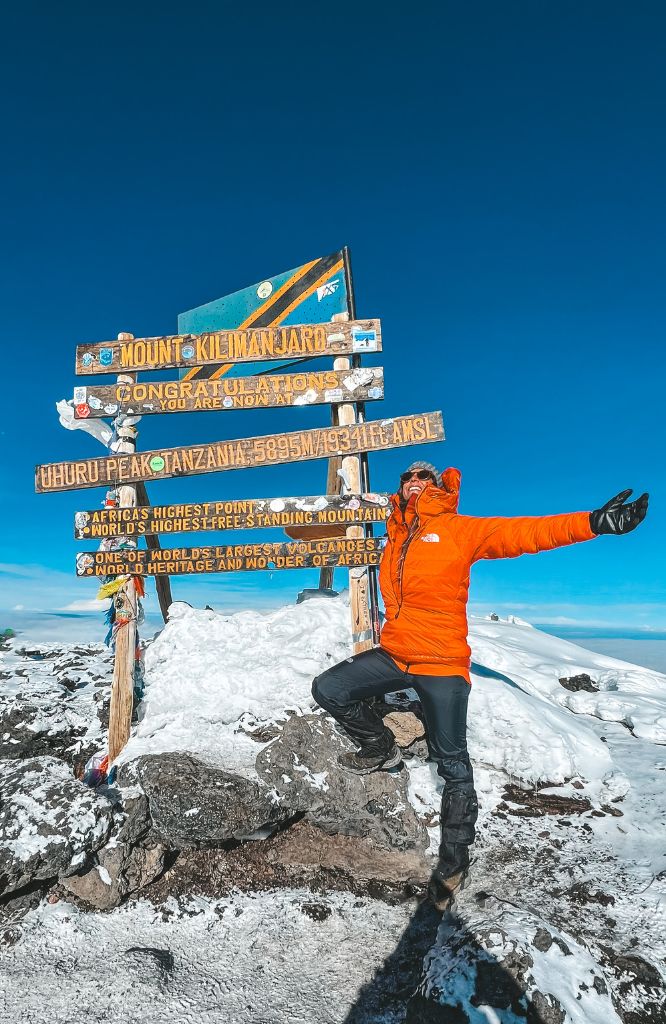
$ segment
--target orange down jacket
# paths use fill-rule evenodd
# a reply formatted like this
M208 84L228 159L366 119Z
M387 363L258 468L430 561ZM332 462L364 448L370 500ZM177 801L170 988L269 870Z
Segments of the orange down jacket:
M393 510L387 522L387 543L380 565L380 586L387 613L379 644L404 670L421 675L461 675L469 681L470 651L467 641L468 628L466 611L471 565L479 559L515 557L591 539L595 536L589 525L589 512L538 517L482 518L459 515L457 511L461 473L450 467L442 476L442 487L428 486L402 511L399 504L399 494L392 496Z

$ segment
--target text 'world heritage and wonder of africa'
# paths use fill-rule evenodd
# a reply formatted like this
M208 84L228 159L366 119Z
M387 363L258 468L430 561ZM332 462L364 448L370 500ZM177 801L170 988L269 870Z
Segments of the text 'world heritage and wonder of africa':
M116 576L125 574L138 576L177 575L239 571L311 568L330 566L353 568L379 564L385 538L341 538L283 543L247 544L150 550L128 549L112 551L83 552L76 556L76 571L78 576Z

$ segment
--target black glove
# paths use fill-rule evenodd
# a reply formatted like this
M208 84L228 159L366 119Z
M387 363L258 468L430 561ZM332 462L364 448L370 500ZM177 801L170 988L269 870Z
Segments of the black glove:
M619 493L611 499L601 508L590 513L590 527L596 535L607 534L624 534L632 531L642 522L647 512L649 494L645 493L631 503L623 504L632 493L632 488Z

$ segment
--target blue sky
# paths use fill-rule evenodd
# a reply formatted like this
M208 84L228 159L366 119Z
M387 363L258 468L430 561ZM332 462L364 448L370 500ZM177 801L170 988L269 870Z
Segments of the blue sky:
M462 512L477 515L540 514L594 508L625 486L651 492L650 518L638 532L539 556L477 566L473 575L472 610L511 612L531 621L608 623L656 629L666 624L663 451L665 166L663 41L666 13L657 3L522 3L430 4L394 15L385 4L241 6L198 4L24 5L7 16L2 67L6 156L0 169L4 245L2 334L5 359L0 608L63 608L94 598L95 586L74 577L73 511L96 506L102 493L33 494L34 464L102 454L95 440L60 428L53 403L72 394L75 345L129 331L139 336L174 332L178 313L348 244L352 252L359 315L382 317L385 352L371 361L386 366L386 400L369 408L382 415L442 409L448 441L413 454L463 469ZM326 424L328 413L322 409L149 417L140 424L143 449ZM326 476L323 462L153 483L153 502L320 492ZM175 579L174 596L219 607L278 604L315 580L308 572ZM372 486L392 490L406 455L400 451L371 456Z

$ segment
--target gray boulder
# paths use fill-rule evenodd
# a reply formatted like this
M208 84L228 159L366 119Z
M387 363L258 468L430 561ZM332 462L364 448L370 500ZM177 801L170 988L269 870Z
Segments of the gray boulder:
M571 692L577 692L582 690L588 692L599 692L599 685L593 681L587 673L582 673L577 675L569 677L563 677L559 679L559 684Z
M218 846L229 840L251 838L265 830L268 834L289 817L289 811L280 805L275 793L261 783L213 767L186 753L165 753L142 756L121 769L119 780L121 787L136 779L147 799L151 836L171 849L182 849ZM140 822L140 811L137 807L133 817L133 828Z
M26 761L0 760L0 893L7 893L37 882L55 879L76 870L96 850L106 842L113 824L113 808L109 800L75 779L65 763L53 757L37 757Z
M118 802L117 827L107 844L97 851L92 863L88 862L81 871L61 880L62 887L87 904L99 910L106 910L118 906L126 896L138 891L153 882L164 871L167 848L153 833L148 798L139 788L134 765L124 769L127 783L127 775L131 774L135 784L129 789L121 789L114 794Z
M358 776L338 768L337 757L350 746L327 716L307 715L300 717L291 717L286 723L279 737L260 752L256 761L257 772L279 795L281 803L292 814L304 814L307 820L329 833L371 838L380 847L426 850L429 842L426 827L417 817L408 799L406 773L379 772L364 776Z

